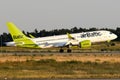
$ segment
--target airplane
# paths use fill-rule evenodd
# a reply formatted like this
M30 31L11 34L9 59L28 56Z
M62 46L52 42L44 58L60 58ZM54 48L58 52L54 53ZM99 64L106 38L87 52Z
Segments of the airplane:
M66 47L68 47L67 52L71 52L70 46L76 46L76 45L80 47L80 48L84 48L92 46L91 45L91 43L102 42L106 42L106 41L108 42L117 38L117 37L118 36L113 33L109 31L104 30L94 31L87 32L77 33L70 34L68 33L65 35L60 35L45 37L40 37L36 38L32 36L31 37L33 38L30 38L24 35L20 30L20 29L17 28L16 25L11 22L8 22L7 25L9 31L12 37L13 41L14 42L8 42L8 44L13 44L9 46L13 46L25 47L30 48L47 48L56 47L60 47L60 48L59 52L63 52L65 51L61 48Z

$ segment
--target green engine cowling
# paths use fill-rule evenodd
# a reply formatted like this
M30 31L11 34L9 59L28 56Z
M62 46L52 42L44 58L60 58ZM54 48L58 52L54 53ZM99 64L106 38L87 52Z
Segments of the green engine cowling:
M89 40L85 40L81 42L80 43L80 47L83 48L87 48L91 47L91 41Z

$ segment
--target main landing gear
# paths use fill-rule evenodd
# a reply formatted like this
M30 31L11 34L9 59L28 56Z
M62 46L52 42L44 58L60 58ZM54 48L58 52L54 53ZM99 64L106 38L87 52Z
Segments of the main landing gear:
M108 43L107 44L108 47L113 46L115 46L115 43L110 43L112 42Z
M61 53L65 52L64 51L62 48L58 51Z
M67 50L67 53L71 53L72 51L69 47ZM63 51L65 50L61 48L59 51L61 53L65 52Z
M67 50L68 53L71 53L72 50L69 48Z

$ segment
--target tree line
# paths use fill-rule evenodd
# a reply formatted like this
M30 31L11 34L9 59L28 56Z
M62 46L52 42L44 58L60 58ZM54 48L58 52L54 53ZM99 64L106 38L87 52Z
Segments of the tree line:
M38 30L36 29L32 32L27 32L23 31L23 32L26 36L30 37L30 34L35 37L37 38L38 37L42 37L51 36L64 34L69 33L74 33L85 32L92 31L103 30L107 30L112 32L116 34L118 37L118 38L114 40L116 41L120 41L120 29L118 26L116 29L102 28L101 29L95 28L88 28L90 29L83 28L79 27L81 28L75 27L74 27L70 29L56 29L48 31L44 29L42 30ZM7 42L13 41L11 36L10 33L3 33L2 35L1 33L0 39L1 43L0 41L0 45L5 46L4 43Z

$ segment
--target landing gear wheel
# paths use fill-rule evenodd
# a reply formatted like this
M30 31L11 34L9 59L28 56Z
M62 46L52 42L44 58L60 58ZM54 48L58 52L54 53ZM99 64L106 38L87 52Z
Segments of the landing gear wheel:
M71 53L72 50L71 49L67 49L67 52L70 53Z
M62 48L58 51L61 53L65 52L64 51Z
M115 46L115 43L111 43L111 46Z
M115 43L108 43L107 45L108 47L113 46L115 46Z

